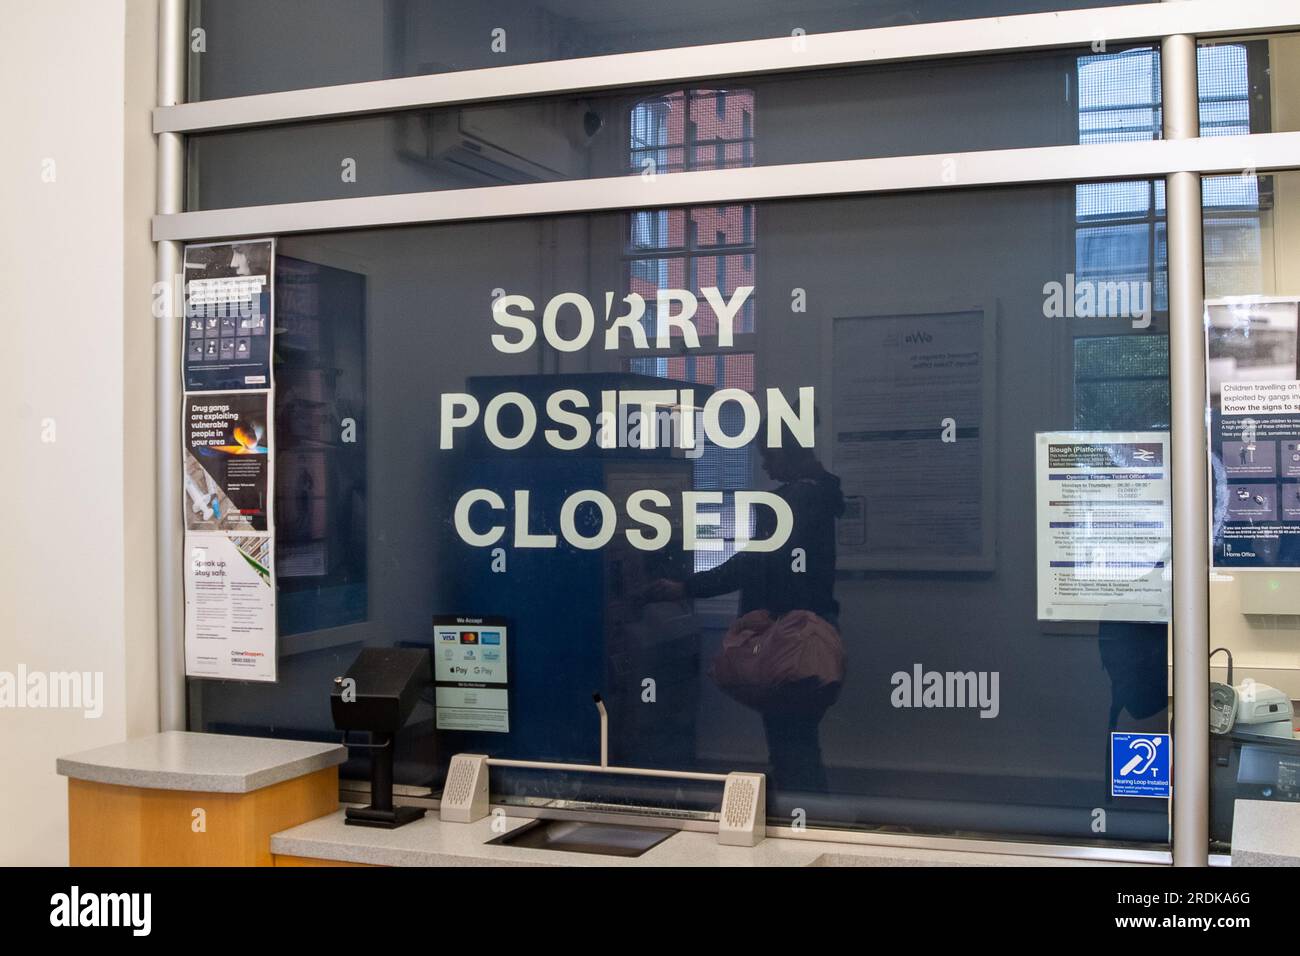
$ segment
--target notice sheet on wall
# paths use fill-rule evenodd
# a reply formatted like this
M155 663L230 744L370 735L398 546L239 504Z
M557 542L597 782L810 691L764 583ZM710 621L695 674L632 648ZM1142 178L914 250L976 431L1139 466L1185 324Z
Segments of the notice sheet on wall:
M991 487L993 439L989 426L995 377L992 328L984 310L957 312L836 318L827 365L832 375L832 401L827 409L832 435L830 468L841 480L847 507L836 525L839 569L935 570L991 570L994 565L995 489Z
M1168 622L1171 607L1169 440L1168 432L1066 432L1039 433L1036 437L1038 618L1042 620Z
M272 571L272 538L268 535L229 535L222 533L188 533L185 540L185 640L187 676L270 682L277 680L275 587Z
M434 617L434 641L433 648L436 706L436 728L442 730L481 731L505 733L509 731L509 677L507 667L507 624L503 618L446 615Z

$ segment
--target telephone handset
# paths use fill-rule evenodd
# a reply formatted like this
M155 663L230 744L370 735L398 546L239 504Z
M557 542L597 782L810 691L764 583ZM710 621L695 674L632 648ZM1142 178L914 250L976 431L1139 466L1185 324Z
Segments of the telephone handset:
M1232 685L1215 682L1210 683L1210 733L1218 735L1226 734L1231 731L1235 723L1238 704L1238 692Z

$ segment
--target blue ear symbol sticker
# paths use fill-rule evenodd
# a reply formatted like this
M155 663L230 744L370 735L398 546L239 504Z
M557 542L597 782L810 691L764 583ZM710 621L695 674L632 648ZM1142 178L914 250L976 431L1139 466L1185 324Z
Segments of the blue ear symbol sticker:
M1140 738L1129 742L1129 748L1138 752L1120 770L1120 777L1127 776L1131 773L1141 776L1153 767L1158 752L1157 747L1159 740L1152 740L1144 738Z
M1111 733L1112 796L1168 798L1171 792L1171 737L1167 734Z

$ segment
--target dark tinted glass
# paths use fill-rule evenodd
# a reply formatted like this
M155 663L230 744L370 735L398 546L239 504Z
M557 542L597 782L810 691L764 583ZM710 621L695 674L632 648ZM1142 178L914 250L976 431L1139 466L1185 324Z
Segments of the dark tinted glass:
M1075 50L747 79L730 84L623 91L415 111L340 120L196 135L189 138L191 210L482 186L875 157L1157 138L1160 126L1159 56L1148 47L1100 54Z
M339 0L197 0L191 4L191 28L204 31L191 42L189 100L208 99L551 60L792 35L798 29L806 34L967 18L1122 5L1124 0L802 0L791 2L740 0L656 0L650 4L625 0Z
M347 493L325 481L323 537L356 550L330 587L366 582L364 602L340 598L348 623L334 628L309 604L283 605L279 685L191 682L191 729L334 739L327 704L331 683L366 645L439 648L435 615L497 615L509 621L510 732L436 731L431 689L400 737L398 782L437 790L454 752L595 763L599 755L595 690L610 708L610 761L627 766L768 772L770 821L944 833L1007 834L1078 841L1164 842L1168 833L1165 801L1109 798L1110 732L1167 730L1165 624L1040 622L1036 603L1035 436L1042 431L1168 429L1167 319L1065 318L1047 307L1047 287L1088 277L1126 279L1151 290L1164 281L1156 251L1164 216L1152 184L1042 186L577 215L282 238L276 284L317 291L320 341L337 343L301 356L303 366L346 369L319 415L356 417L359 458ZM785 696L746 700L718 655L747 615L801 615L803 638L843 649L842 688L825 694L816 681ZM718 787L605 776L493 771L493 789L503 801L717 808ZM575 439L578 426L552 419L547 398L562 389L583 397L593 416L605 391L666 390L667 438L646 449L620 414L611 448L589 439L562 451L542 430ZM606 302L621 316L633 292L652 302L665 289L698 293L693 339L673 327L661 348L649 316L606 348ZM783 438L774 452L745 429L772 423L773 388L795 407L808 387L812 447ZM899 678L919 671L973 675L972 696L923 707L896 694ZM791 507L793 537L776 552L741 551L741 542L779 533L766 509L740 507L750 490L778 496ZM492 302L501 295L528 296L539 339L523 352L497 347L523 334L493 321ZM662 546L637 547L631 496L662 495ZM538 411L535 437L508 451L485 430L491 400L517 392L495 419L506 437L524 428L521 406ZM607 496L613 537L587 548L606 527L597 505L565 503L583 491ZM695 441L672 449L684 408L702 407ZM552 326L554 348L539 327L547 303L569 293ZM484 499L457 517L458 503L477 488L501 496L501 509ZM460 425L450 393L473 397L479 413ZM576 295L593 306L593 335L585 342ZM710 287L735 306L729 318L704 298ZM277 404L278 430L307 412ZM709 401L727 388L731 397L709 426ZM943 418L955 418L955 443L940 441ZM768 418L751 423L744 395ZM365 751L345 772L363 775ZM687 496L704 496L692 521ZM556 536L530 548L526 535Z

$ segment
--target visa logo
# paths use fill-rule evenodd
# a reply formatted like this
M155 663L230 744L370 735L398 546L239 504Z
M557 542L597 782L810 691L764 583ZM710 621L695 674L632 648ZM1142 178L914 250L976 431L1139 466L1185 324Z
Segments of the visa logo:
M443 641L454 642L458 640L458 636L457 632L439 632L439 638Z

